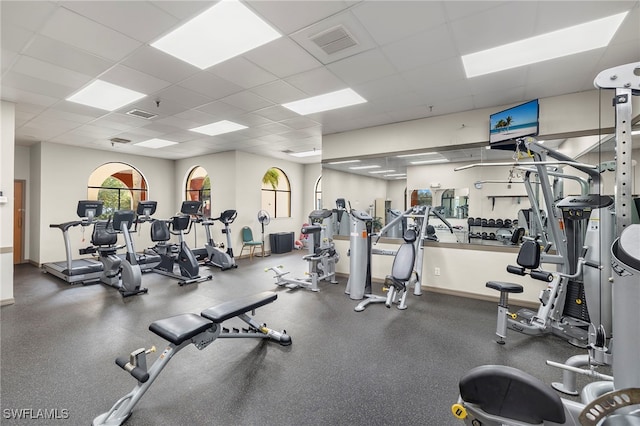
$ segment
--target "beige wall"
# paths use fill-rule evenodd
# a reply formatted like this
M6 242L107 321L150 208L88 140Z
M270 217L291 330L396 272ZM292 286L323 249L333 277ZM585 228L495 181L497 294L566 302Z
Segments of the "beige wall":
M0 204L0 304L9 304L14 302L13 289L13 228L14 188L13 184L14 176L14 154L15 144L14 140L15 116L15 104L2 101L0 105L0 189L2 197L6 197L6 203L4 199Z

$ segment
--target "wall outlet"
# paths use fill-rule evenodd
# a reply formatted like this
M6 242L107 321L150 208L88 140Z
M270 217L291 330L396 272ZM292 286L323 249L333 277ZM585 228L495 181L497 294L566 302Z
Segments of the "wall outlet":
M440 276L440 274L441 272L439 267L435 267L434 271L434 275L436 276Z

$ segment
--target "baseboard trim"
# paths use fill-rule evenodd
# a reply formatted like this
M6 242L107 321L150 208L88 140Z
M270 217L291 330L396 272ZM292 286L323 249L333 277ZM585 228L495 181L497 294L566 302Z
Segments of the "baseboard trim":
M11 299L6 299L0 300L0 306L3 306L15 304L15 299L13 298L9 298Z

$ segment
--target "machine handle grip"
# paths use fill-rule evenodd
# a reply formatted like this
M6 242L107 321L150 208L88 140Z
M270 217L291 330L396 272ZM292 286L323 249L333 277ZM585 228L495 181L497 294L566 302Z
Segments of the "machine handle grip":
M141 383L145 383L149 379L149 375L146 371L139 367L135 367L130 363L128 357L118 357L115 361L116 364L123 369L128 372Z
M590 261L586 261L583 263L587 266L592 267L598 269L600 268L600 265L596 263Z
M512 265L508 265L507 268L507 272L518 275L524 276L525 274L525 269L522 267Z
M530 274L531 277L538 280L549 282L553 281L553 274L549 273L550 272L538 271L531 271Z

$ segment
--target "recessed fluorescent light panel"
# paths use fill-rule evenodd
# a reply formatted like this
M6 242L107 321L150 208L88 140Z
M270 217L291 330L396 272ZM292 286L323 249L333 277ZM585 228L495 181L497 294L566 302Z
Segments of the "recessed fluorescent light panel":
M68 101L77 103L109 111L113 111L121 107L147 96L148 95L119 86L100 80L96 80L87 86L66 99Z
M383 176L385 177L406 177L406 173L399 173L395 174L389 174Z
M284 104L281 105L301 115L305 115L341 108L366 102L366 100L350 88L337 91L300 100Z
M150 45L164 52L201 69L205 69L279 38L281 34L275 30L239 1L231 0L222 0L212 7Z
M363 170L376 168L380 168L382 166L378 165L366 165L368 166L363 166L349 167L349 169L354 170Z
M625 12L607 17L510 43L482 51L462 56L462 60L468 78L505 70L587 51L607 46L623 21L628 12Z
M177 142L170 141L162 139L155 138L134 144L135 145L140 147L153 148L155 149L177 144Z
M309 151L290 153L289 155L296 157L308 157L312 156L321 155L322 151L320 150L311 150L313 151Z
M233 122L227 120L223 120L218 122L212 123L202 126L188 130L212 136L228 133L239 130L245 129L248 127L243 125Z
M389 173L395 172L395 170L379 170L375 171L371 171L368 173L372 174L376 174Z
M435 152L430 152L426 153L422 153L408 154L398 155L395 157L400 158L404 158L422 156L435 156L440 155L439 153Z
M343 164L356 163L362 161L360 160L343 160L345 161L340 161L330 162L327 164L334 165Z
M450 161L447 159L437 159L439 160L434 160L416 161L410 162L410 164L415 165L431 164L446 163Z

